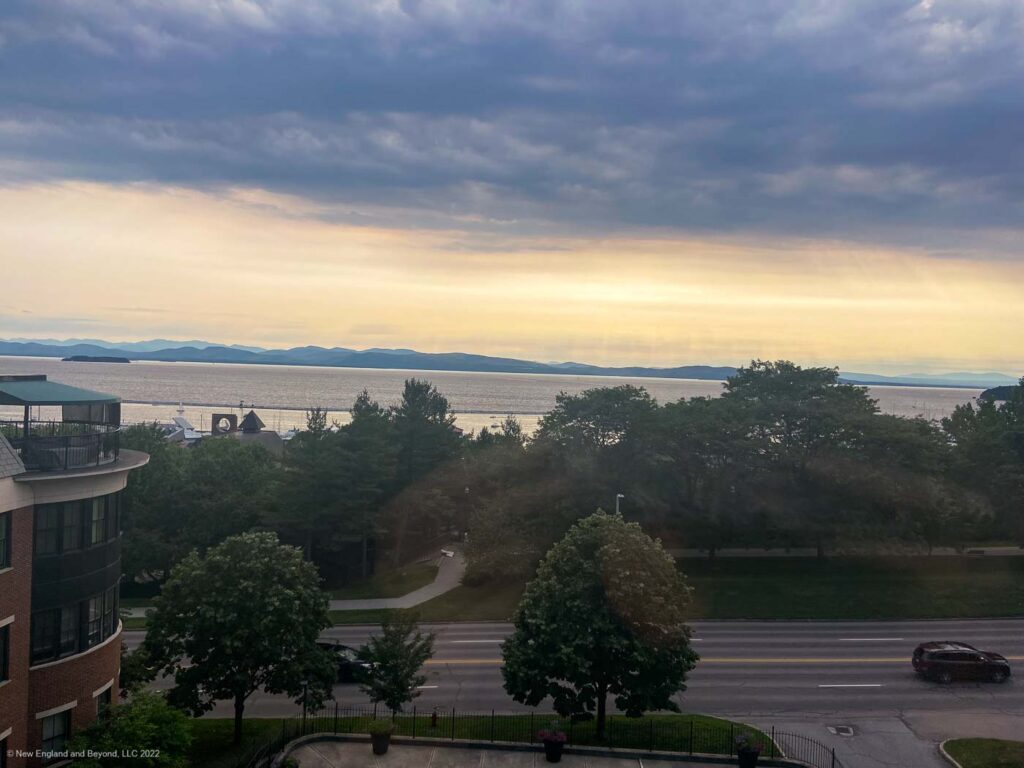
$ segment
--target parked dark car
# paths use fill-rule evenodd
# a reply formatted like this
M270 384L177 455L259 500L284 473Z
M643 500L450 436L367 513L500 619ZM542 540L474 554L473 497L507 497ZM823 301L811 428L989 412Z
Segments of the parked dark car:
M968 680L981 680L1003 683L1011 676L1011 666L1004 656L988 651L982 651L966 643L950 641L940 641L921 644L914 651L912 661L913 669L923 677L947 684L955 679Z
M356 682L363 678L364 673L370 669L371 665L367 662L359 660L355 650L343 644L326 641L320 641L316 645L332 655L336 660L338 673L337 680L342 683Z

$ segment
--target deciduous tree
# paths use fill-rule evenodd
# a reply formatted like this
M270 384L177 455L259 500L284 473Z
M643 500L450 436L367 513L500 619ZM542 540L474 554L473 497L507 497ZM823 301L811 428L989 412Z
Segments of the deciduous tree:
M230 699L234 706L235 744L239 743L246 699L254 692L284 693L296 699L302 696L315 707L329 695L336 672L329 656L315 645L320 632L330 624L327 613L327 598L320 588L317 572L297 548L281 546L273 533L248 533L231 537L201 556L194 551L176 566L156 601L144 643L154 668L174 678L175 685L169 695L171 701L198 716L212 708L217 700Z
M699 659L690 647L686 616L691 594L672 558L635 523L627 523L619 516L599 511L576 524L546 555L514 615L515 632L503 644L505 688L515 700L535 707L549 695L561 716L597 715L596 733L603 737L608 695L613 697L617 708L634 717L651 710L680 711L673 697L685 688L686 675Z

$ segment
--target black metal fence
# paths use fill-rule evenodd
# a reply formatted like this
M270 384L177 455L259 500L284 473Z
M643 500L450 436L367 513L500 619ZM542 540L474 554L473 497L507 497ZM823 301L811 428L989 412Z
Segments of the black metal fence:
M68 422L30 422L28 436L24 431L24 422L3 420L0 424L0 431L19 454L27 470L48 471L87 467L109 462L118 458L120 445L120 427L109 425Z
M567 746L596 746L613 749L686 754L736 755L741 736L759 748L764 758L788 758L816 768L843 768L833 749L808 737L772 729L765 732L708 718L656 715L634 718L616 714L608 716L604 736L597 735L595 720L577 721L562 719L549 712L528 711L515 713L489 712L465 712L439 708L417 709L392 717L385 709L332 706L283 722L281 731L265 744L257 746L239 763L239 768L258 768L292 739L309 734L366 734L373 720L391 719L395 736L515 744L539 743L538 732L542 729L559 730L565 733Z

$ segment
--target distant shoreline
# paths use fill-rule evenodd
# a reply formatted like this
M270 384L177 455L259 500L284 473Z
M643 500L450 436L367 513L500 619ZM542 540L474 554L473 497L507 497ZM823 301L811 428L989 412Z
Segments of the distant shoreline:
M399 365L389 366L362 364L358 360L334 363L313 361L269 359L265 360L187 359L156 358L143 355L124 357L125 362L222 365L256 367L261 366L316 368L335 370L403 371L415 374L428 374L432 373L561 376L572 377L652 379L674 381L725 382L725 377L693 375L684 374L711 369L736 371L729 366L684 366L674 369L636 368L600 368L589 366L561 370L540 364L538 370L524 370L513 367L495 366L485 370L469 367L425 367L413 365ZM985 390L991 386L983 384L928 382L900 380L865 381L840 375L840 383L868 387L895 387L941 389ZM7 357L27 359L69 359L55 353L27 354L0 349L0 359ZM68 357L91 358L106 356L74 355ZM80 362L101 362L95 359L81 359ZM429 359L431 355L416 353L419 357ZM379 356L374 358L374 362L381 363ZM422 358L415 361L422 364Z

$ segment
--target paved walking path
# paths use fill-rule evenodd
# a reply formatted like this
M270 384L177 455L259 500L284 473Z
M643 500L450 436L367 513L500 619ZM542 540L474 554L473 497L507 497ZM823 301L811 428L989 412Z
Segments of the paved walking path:
M452 590L459 585L466 570L465 559L460 551L455 550L451 557L442 555L439 561L437 574L433 582L401 597L366 599L331 599L330 610L399 609L411 608Z
M455 548L451 557L443 555L439 558L437 575L432 583L399 597L391 598L359 599L331 599L329 607L333 611L379 609L402 609L414 607L450 591L459 585L466 570L466 564L462 552ZM144 618L151 605L126 609L124 613L133 618Z
M374 756L367 742L339 742L323 741L304 745L290 754L301 768L536 768L549 765L542 751L509 751L498 749L473 749L420 745L392 745L384 756ZM567 768L642 768L647 765L662 768L722 768L722 764L718 764L644 759L571 754L564 754L560 763Z

